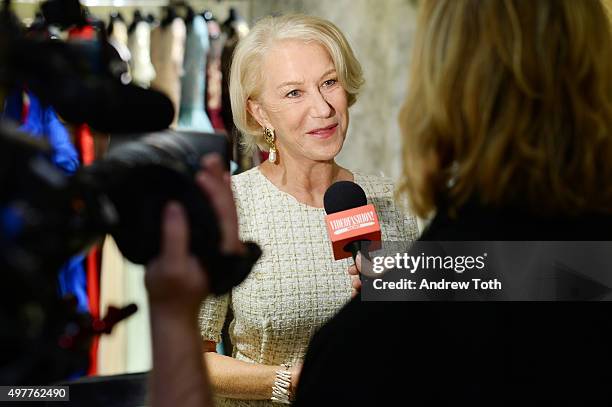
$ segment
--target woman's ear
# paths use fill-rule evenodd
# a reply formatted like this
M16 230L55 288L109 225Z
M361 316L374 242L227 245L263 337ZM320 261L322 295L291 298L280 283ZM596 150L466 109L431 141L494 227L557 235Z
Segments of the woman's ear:
M251 99L247 99L247 110L252 116L259 124L263 128L271 128L271 125L267 115L260 103Z

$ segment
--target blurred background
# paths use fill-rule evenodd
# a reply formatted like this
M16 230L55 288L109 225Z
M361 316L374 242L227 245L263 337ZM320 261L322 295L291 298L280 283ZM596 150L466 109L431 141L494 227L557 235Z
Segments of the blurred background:
M362 65L366 82L357 103L352 107L348 138L338 160L340 164L360 173L388 176L396 181L400 173L401 149L397 116L409 85L407 77L419 0L197 0L179 1L157 0L82 0L90 18L104 25L126 65L132 81L144 87L168 91L177 112L175 128L193 131L227 133L234 146L234 158L241 172L266 159L262 154L248 155L236 148L239 136L233 128L227 95L227 73L233 48L257 20L267 15L299 12L324 18L333 22L343 31ZM121 272L106 282L94 280L95 301L83 305L95 315L103 314L108 304L136 303L141 311L125 323L117 326L112 335L105 337L91 351L92 368L81 374L100 375L145 372L151 368L150 346L146 296L142 282L143 269L133 270L136 266L116 255L116 264L98 253L91 260L97 268L90 275L100 277L100 269L115 269ZM204 76L205 87L193 89L192 82L182 79L191 74L183 62L189 60L192 48L186 46L181 55L171 54L164 39L155 38L158 28L172 23L177 15L184 23L183 36L193 35L194 14L206 20L205 37L198 38L202 47L195 51L205 53L205 64L192 74ZM36 0L13 0L10 6L25 26L32 27L39 21L40 2ZM79 147L79 161L85 165L105 154L109 134L97 134L93 128L94 148L86 159ZM77 30L56 30L49 36L84 38L89 34L81 27ZM111 240L105 243L103 253L118 253ZM71 129L72 142L77 132L84 137L90 130ZM32 106L25 93L20 99L24 106ZM611 16L612 0L602 0ZM196 112L207 114L199 118Z
M417 0L240 0L189 0L188 4L197 12L208 10L215 19L222 23L228 21L232 8L250 26L265 15L299 12L326 18L336 24L346 35L363 67L366 82L359 100L352 108L347 142L339 157L340 164L367 174L385 175L397 181L400 159L397 117L400 106L407 89L407 72L410 61L410 52L416 21ZM106 22L113 11L121 13L129 25L136 10L162 19L164 7L172 3L167 0L85 0L81 2L88 7L92 14ZM39 0L15 0L12 6L20 18L27 22L33 19L38 9ZM612 0L603 0L608 11L612 16ZM242 169L256 164L248 159Z
M347 141L339 159L340 164L364 173L389 176L395 179L399 173L399 154L397 115L407 87L406 81L410 47L415 26L417 0L336 0L332 1L318 0L191 0L187 3L197 12L210 11L213 17L221 23L227 21L233 8L251 27L260 18L267 15L300 12L325 18L336 24L346 35L363 67L366 82L359 100L351 109L351 118ZM166 0L82 0L95 17L107 22L111 13L121 13L129 27L133 19L134 12L138 10L145 16L151 14L158 19L163 18L165 6L171 3ZM32 22L39 7L38 0L15 0L12 5L15 12L26 23Z

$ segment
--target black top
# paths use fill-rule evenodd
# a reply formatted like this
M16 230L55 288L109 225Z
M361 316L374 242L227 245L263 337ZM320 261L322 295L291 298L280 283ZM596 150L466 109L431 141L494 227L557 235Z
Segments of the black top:
M612 324L612 306L606 302L575 303L531 302L363 302L357 297L348 304L313 337L304 361L295 406L336 405L409 405L413 406L466 405L590 405L612 405L612 335L609 328ZM488 210L472 205L462 209L456 218L438 215L423 234L421 240L612 240L612 216L551 217L533 216L518 210Z

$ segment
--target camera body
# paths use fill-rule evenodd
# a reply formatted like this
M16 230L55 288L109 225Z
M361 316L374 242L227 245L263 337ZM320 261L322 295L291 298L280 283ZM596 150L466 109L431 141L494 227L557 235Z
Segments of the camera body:
M220 230L213 208L194 180L202 155L216 152L229 164L228 143L224 135L173 131L167 129L174 117L174 108L169 98L160 92L124 84L112 68L113 54L102 26L97 28L97 36L90 41L64 42L32 33L28 36L10 9L10 1L5 0L0 9L0 59L4 62L0 67L0 100L16 90L27 88L44 104L51 106L65 121L76 124L86 123L95 130L112 134L111 153L69 177L51 163L51 149L45 142L22 133L5 121L0 121L0 325L0 384L47 384L88 368L91 338L111 330L113 325L135 312L134 304L120 309L112 308L102 321L79 312L74 298L59 298L57 271L71 256L84 251L110 233L124 256L135 263L146 264L159 253L162 210L170 199L183 204L189 218L191 251L208 272L212 293L224 294L246 277L261 253L256 244L246 243L247 255L236 256L219 253ZM88 21L77 0L49 0L43 4L43 30L49 23L66 27Z

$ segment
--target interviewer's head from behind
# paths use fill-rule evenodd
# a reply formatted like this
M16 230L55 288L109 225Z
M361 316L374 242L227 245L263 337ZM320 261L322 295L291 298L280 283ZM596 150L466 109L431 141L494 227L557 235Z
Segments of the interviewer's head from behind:
M400 113L400 123L404 139L402 192L407 193L414 209L420 216L428 216L443 203L450 212L473 199L484 205L518 205L545 214L575 214L589 212L612 212L612 69L612 48L610 24L600 1L564 0L507 0L491 1L469 0L423 0L412 61L408 97Z
M248 36L240 42L234 54L230 76L230 90L234 122L244 136L244 143L250 150L258 146L263 150L269 150L269 144L264 141L264 129L274 130L280 159L291 160L330 161L341 151L349 121L348 109L356 100L359 89L363 82L361 67L343 34L331 23L320 18L302 15L289 15L278 17L267 17L259 21Z

